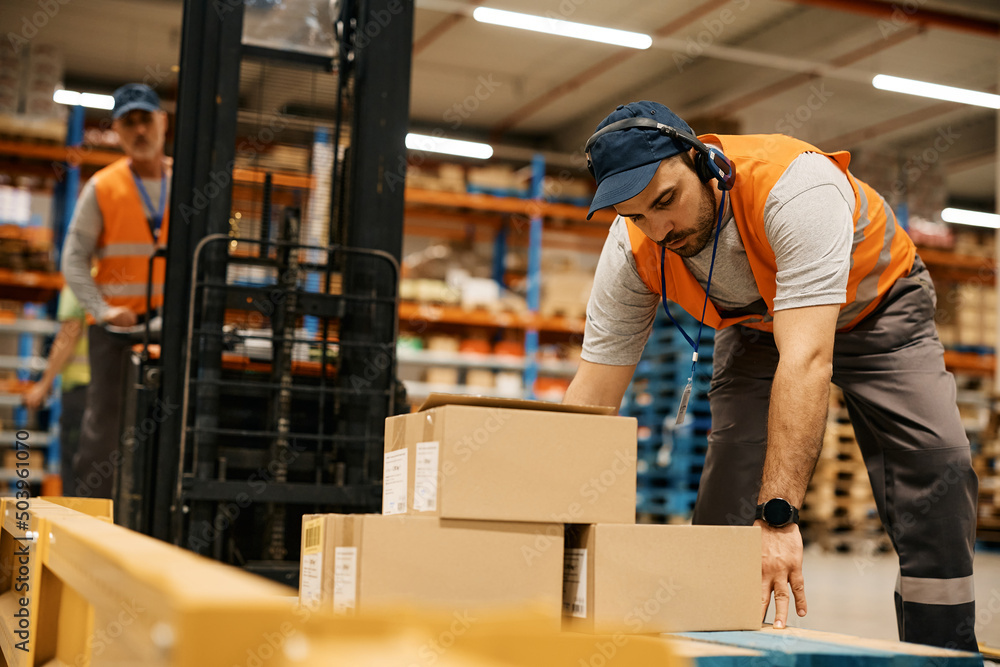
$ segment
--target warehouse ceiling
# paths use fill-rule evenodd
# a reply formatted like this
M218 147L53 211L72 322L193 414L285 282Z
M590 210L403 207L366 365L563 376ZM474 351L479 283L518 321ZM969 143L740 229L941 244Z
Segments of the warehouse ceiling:
M414 130L441 130L450 136L488 140L498 147L497 156L524 154L510 147L545 148L552 162L569 164L599 120L618 104L644 98L660 101L690 120L696 131L736 128L743 132L785 132L829 150L845 148L903 162L925 156L944 165L951 198L971 205L992 206L996 189L997 113L992 110L875 90L869 81L876 72L996 93L1000 80L1000 1L981 0L694 0L417 0L410 116ZM107 89L125 81L145 78L159 84L167 97L176 83L182 4L179 0L90 0L59 4L59 12L38 29L38 40L59 45L65 54L67 84L78 88ZM650 34L654 46L642 51L476 23L470 14L479 4ZM0 15L2 33L20 33L40 7L39 0L3 0ZM286 80L287 103L307 103L317 98L316 80L304 76L299 87Z

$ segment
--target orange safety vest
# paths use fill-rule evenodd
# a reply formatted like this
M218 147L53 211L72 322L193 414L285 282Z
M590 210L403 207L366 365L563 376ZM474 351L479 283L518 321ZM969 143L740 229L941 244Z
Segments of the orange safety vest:
M94 174L96 198L103 218L103 228L96 247L97 271L95 281L109 306L124 306L140 316L147 311L147 285L150 257L157 247L166 247L169 212L169 207L165 210L158 241L154 240L147 221L147 215L133 177L128 158L121 158ZM162 304L165 267L164 259L157 259L153 265L153 277L151 307L155 309Z
M876 191L848 172L849 152L825 153L806 143L783 135L702 135L701 142L718 145L735 166L736 182L729 195L735 222L743 242L757 287L768 307L768 318L757 315L723 318L709 299L705 313L705 324L718 330L736 324L772 332L777 269L775 256L765 234L764 209L769 193L794 159L805 152L816 152L830 157L847 177L855 194L854 230L851 267L848 280L846 303L841 306L841 314L849 317L849 323L838 330L850 330L874 309L897 279L910 273L915 255L915 245L898 223L889 206ZM666 297L700 320L705 296L704 289L686 267L680 256L667 250L665 265ZM661 295L661 248L626 218L629 236L639 275L648 288Z

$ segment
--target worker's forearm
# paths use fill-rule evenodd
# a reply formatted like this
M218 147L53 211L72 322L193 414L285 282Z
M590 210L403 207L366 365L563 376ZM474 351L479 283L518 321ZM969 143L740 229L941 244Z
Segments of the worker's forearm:
M55 377L61 373L72 358L74 357L77 343L82 333L82 324L76 320L72 320L63 323L52 344L43 376L41 382L51 388L55 381Z
M573 405L603 405L618 408L620 404L620 397L615 402L615 397L609 392L602 392L600 386L594 383L589 383L580 378L575 378L566 392L564 396L563 403Z
M635 365L619 366L599 364L582 360L575 376L563 399L563 403L577 405L606 406L618 410L635 369Z
M828 362L814 360L807 363L779 362L773 382L768 415L768 435L767 450L758 502L763 502L776 497L784 498L797 507L801 507L807 487L822 445L828 407L831 367Z
M84 233L71 229L66 238L63 254L61 269L67 283L85 310L100 322L104 319L108 306L90 271L91 261L96 245L96 238L89 237Z

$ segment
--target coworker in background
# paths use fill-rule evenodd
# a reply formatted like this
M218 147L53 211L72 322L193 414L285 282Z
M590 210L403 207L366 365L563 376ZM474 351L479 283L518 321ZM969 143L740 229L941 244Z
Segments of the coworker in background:
M170 160L163 154L168 119L154 90L142 84L127 84L114 92L113 125L126 156L97 172L82 190L65 243L61 270L95 326L89 327L91 379L75 468L79 482L76 495L110 497L113 489L115 453L119 440L121 400L125 354L132 343L120 330L142 324L149 314L146 295L150 255L167 241ZM156 309L162 303L164 264L159 260L154 264L151 308ZM96 259L97 275L91 278L91 261Z
M831 380L842 389L883 523L900 558L900 573L895 594L899 636L907 641L976 651L973 561L977 490L968 441L957 410L954 377L946 371L934 321L936 299L933 284L912 243L880 195L848 172L849 153L826 153L786 135L694 136L684 121L658 103L640 102L618 107L600 123L586 150L598 186L590 212L612 205L618 213L600 258L588 310L581 366L566 395L566 403L620 406L662 298L716 329L711 392L712 429L693 519L696 524L760 525L762 529L762 619L774 594L776 627L785 627L791 589L799 616L807 612L798 514L823 441Z
M61 404L59 436L60 456L60 474L65 494L76 489L76 478L73 472L73 460L78 447L90 375L87 340L84 334L87 327L85 313L73 293L68 287L64 287L59 296L57 318L61 325L50 348L46 368L41 379L30 387L23 397L25 407L36 410L42 407L52 390L56 377L61 376Z

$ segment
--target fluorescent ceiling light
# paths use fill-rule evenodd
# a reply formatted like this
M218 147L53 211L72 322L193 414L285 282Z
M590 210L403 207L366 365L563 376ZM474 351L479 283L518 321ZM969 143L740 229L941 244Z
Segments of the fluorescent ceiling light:
M943 220L950 223L984 227L996 229L1000 228L1000 215L984 212L953 208L945 208L941 214Z
M1000 109L1000 95L959 88L915 80L880 74L874 77L872 81L873 86L880 89L936 99L995 109Z
M81 106L100 109L111 110L114 106L114 98L109 95L104 95L88 93L81 93L73 91L59 89L54 92L53 100L58 103L71 106Z
M545 17L482 7L477 7L473 13L473 18L477 21L491 24L580 39L639 49L648 49L652 44L652 38L644 34L589 25Z
M493 148L487 144L408 133L405 139L405 144L408 149L454 155L458 156L485 159L493 156Z

